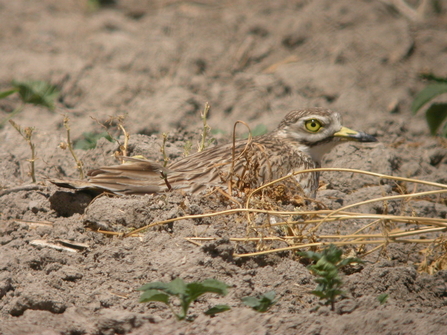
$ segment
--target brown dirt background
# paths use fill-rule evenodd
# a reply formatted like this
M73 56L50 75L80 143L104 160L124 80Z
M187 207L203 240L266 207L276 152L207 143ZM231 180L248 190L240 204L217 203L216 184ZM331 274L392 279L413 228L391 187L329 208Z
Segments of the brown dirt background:
M81 138L83 132L102 130L93 117L104 123L110 116L127 113L125 124L131 135L130 154L160 159L161 132L169 132L168 154L172 160L182 155L185 140L199 140L200 113L206 100L212 107L209 122L221 143L229 140L234 121L245 120L252 128L262 124L271 130L289 110L310 106L328 107L341 112L346 126L376 135L380 143L341 146L325 157L324 166L356 168L447 184L447 144L430 136L422 113L413 117L409 110L413 97L425 84L417 75L424 70L447 76L447 5L441 0L438 11L428 5L420 20L412 20L383 1L325 0L303 1L120 1L109 7L89 12L85 1L0 1L0 91L8 88L11 80L43 79L59 86L61 95L55 112L28 105L14 120L23 127L36 126L38 188L1 194L0 199L0 334L391 334L447 334L447 270L431 275L416 272L422 257L415 245L390 245L382 255L375 254L365 265L344 275L347 297L338 302L334 313L324 306L316 310L319 300L307 293L315 287L312 274L289 253L238 260L231 257L232 251L252 250L254 246L229 244L228 236L245 236L244 216L220 217L193 221L185 220L146 232L141 238L112 238L87 230L87 224L119 231L186 214L204 213L232 207L217 197L193 197L176 194L98 198L83 214L75 213L90 200L48 184L46 177L78 177L70 152L57 148L67 138L62 124L63 114L69 115L73 140ZM139 304L136 288L150 281L169 281L179 276L188 282L213 277L233 286L227 298L205 295L190 308L197 319L191 323L176 321L164 304ZM323 173L327 189L319 192L319 199L333 209L360 200L394 193L393 187L363 176ZM9 124L0 130L0 187L7 189L29 184L28 167L29 147ZM118 147L102 139L96 149L77 152L88 168L115 162L111 155ZM258 314L243 305L239 298L266 292L273 289L281 299L268 313ZM422 216L447 218L445 199L413 201L407 210ZM87 250L75 253L37 247L30 243L38 239L53 241L61 239L89 245ZM210 318L201 312L218 303L228 303L233 310ZM183 240L188 236L216 236L220 239L200 247ZM1 120L20 102L14 96L0 101ZM361 227L359 222L346 222L332 229L345 231ZM362 207L364 212L384 212L383 204ZM401 202L387 206L389 213L403 213ZM380 293L390 294L386 304L380 305L376 298ZM31 224L48 220L49 226ZM419 1L409 1L410 6L417 6Z

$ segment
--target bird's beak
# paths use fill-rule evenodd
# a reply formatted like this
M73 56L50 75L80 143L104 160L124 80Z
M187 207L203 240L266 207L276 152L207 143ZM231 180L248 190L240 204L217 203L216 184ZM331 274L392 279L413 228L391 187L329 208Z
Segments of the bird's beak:
M345 127L342 127L342 128L332 136L337 137L338 137L342 140L350 141L365 142L376 142L377 140L376 138L371 135L361 132L356 131Z

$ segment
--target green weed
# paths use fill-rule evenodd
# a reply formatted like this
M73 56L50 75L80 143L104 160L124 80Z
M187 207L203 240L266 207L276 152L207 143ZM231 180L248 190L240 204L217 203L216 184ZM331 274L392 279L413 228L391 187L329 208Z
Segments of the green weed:
M43 81L12 81L12 88L8 90L0 92L0 99L5 98L15 93L18 93L21 99L20 105L15 108L5 119L0 122L0 127L4 126L6 122L21 112L26 104L31 104L45 107L53 111L55 107L55 102L59 94L59 92L55 86Z
M321 252L315 252L309 251L297 253L302 257L307 258L315 261L316 263L307 267L313 274L317 276L315 280L318 285L316 289L310 292L321 299L326 299L326 305L331 305L331 310L334 310L336 297L346 294L341 289L343 282L339 275L339 270L345 266L354 263L363 263L363 261L357 258L343 258L343 251L332 244Z
M381 294L377 297L377 299L381 305L386 303L388 299L389 295L385 293Z
M161 302L167 305L171 310L178 320L185 320L192 321L187 316L190 304L196 300L202 295L206 293L213 293L224 296L227 294L227 289L229 286L222 282L212 279L205 279L204 281L200 282L185 283L181 278L177 278L168 283L158 282L149 283L137 289L141 291L144 291L140 297L139 302ZM218 305L204 312L208 315L213 315L230 309L230 307L226 305ZM171 297L177 297L180 301L181 308L179 313L176 313L170 302Z
M270 291L258 297L250 296L252 297L245 297L241 299L243 303L258 312L263 313L269 310L277 301L276 299L275 301L275 295L276 295L275 291Z
M112 137L106 132L97 133L93 132L84 132L83 134L83 138L82 138L78 140L74 143L74 149L78 149L85 150L93 149L96 147L97 141L101 138L105 138L110 142L112 142Z
M432 82L416 95L411 106L412 113L415 114L426 104L438 96L447 93L447 78L438 77L430 73L421 75L422 78ZM436 135L441 128L440 135L447 138L447 123L443 122L447 119L447 103L431 103L425 113L426 120L430 130L431 135ZM445 124L441 127L443 123Z

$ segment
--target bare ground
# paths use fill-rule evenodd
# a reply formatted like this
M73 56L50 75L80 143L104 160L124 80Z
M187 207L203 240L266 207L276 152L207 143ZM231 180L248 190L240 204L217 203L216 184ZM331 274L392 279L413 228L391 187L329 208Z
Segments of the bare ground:
M209 122L219 142L229 141L234 121L245 120L253 129L260 124L271 130L289 110L311 106L329 107L343 114L345 125L377 136L379 143L360 145L344 144L325 157L323 166L353 168L447 184L447 142L430 136L423 115L412 116L409 108L416 92L426 85L417 74L429 70L441 76L447 76L447 7L439 0L440 8L406 14L380 1L319 0L309 1L119 1L114 5L91 12L84 1L0 1L0 90L6 90L12 80L42 79L57 85L62 92L55 112L29 105L14 120L23 127L35 127L37 185L30 186L28 145L9 124L0 130L0 256L0 334L391 334L439 334L447 332L447 270L442 270L430 275L420 271L424 256L418 244L389 244L382 252L369 255L365 264L344 273L346 297L338 301L333 312L307 292L315 288L314 277L291 251L239 259L232 255L256 250L254 244L229 242L230 237L246 237L246 217L240 214L176 222L150 229L137 237L112 237L93 231L98 228L121 232L171 218L235 208L229 200L219 196L197 197L174 193L114 198L102 197L89 204L90 196L59 189L45 181L49 177L78 177L73 157L57 146L66 139L62 115L69 115L73 140L82 139L82 133L103 131L97 121L104 122L111 116L126 114L125 127L130 134L129 153L160 160L161 132L169 132L167 152L172 161L182 155L186 141L198 142L201 124L200 113L206 100L212 107ZM150 281L170 281L178 276L189 282L213 277L232 286L227 297L204 295L191 307L195 322L178 322L167 308L160 303L140 304L136 288ZM324 185L317 198L331 209L380 196L398 194L395 185L369 177L343 173L323 173ZM358 209L365 213L409 214L442 219L447 218L446 196L366 205ZM112 156L118 145L101 139L95 149L77 152L87 169L116 162ZM240 303L242 297L264 293L274 289L280 299L267 313L259 314ZM36 245L36 239L55 243L62 240L89 246L75 253ZM365 223L350 220L323 227L322 234L353 232ZM20 101L14 96L0 101L0 120L10 114ZM206 308L223 303L229 304L233 310L211 317L201 314ZM200 242L201 246L185 241L190 236L215 237L214 241ZM376 297L385 292L390 297L382 306ZM362 252L357 244L345 247L346 252ZM405 185L409 191L427 190L423 186ZM419 1L408 1L415 8Z

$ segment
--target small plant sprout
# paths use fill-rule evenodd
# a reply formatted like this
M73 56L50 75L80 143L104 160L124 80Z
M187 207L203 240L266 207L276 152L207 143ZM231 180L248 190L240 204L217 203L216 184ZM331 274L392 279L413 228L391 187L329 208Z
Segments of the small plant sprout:
M227 290L229 286L222 282L212 279L205 279L204 281L200 282L185 283L181 278L177 278L168 283L158 282L149 283L137 289L143 292L138 302L161 302L167 305L171 310L178 320L186 320L190 321L193 319L187 318L188 311L190 304L196 300L202 295L206 293L214 293L223 296L227 295ZM226 305L217 305L206 311L205 314L212 315L231 309ZM172 297L177 297L180 301L181 308L179 314L175 311L170 302Z
M258 312L263 313L269 310L277 301L275 298L276 294L275 291L270 291L260 296L256 297L255 296L245 297L241 299L244 304L250 307L254 310Z
M389 295L385 293L378 295L377 298L377 299L381 305L385 304L387 302Z
M35 146L33 142L32 144L32 135L35 128L33 127L27 127L23 129L17 124L12 120L9 120L10 124L14 127L25 140L28 144L30 146L31 152L31 159L27 160L30 162L30 170L29 175L31 176L33 184L34 183L36 183L35 170L35 162L36 158L35 153Z
M413 101L411 108L413 114L416 114L422 107L435 98L440 95L447 94L447 78L438 77L431 74L422 74L421 77L432 82L416 95ZM447 138L447 123L443 122L447 120L447 103L431 103L425 113L427 123L429 127L431 135L436 135L441 128L440 135ZM445 124L441 127L443 123Z
M230 306L224 304L220 304L211 308L204 312L205 315L215 316L213 315L220 313L227 311L231 309Z
M341 289L343 282L339 276L339 270L345 266L354 263L363 263L363 261L357 258L342 258L343 251L332 244L321 252L314 252L310 251L302 252L297 252L301 257L310 259L315 261L316 263L307 267L313 274L317 276L315 280L318 284L317 288L310 292L321 299L326 299L326 305L331 305L331 310L334 310L335 304L335 299L339 296L345 294Z
M110 135L106 132L97 133L95 132L84 132L83 134L83 138L78 140L74 143L74 149L78 149L85 150L93 149L96 147L97 141L101 138L106 138L111 143L112 139Z
M15 93L18 93L21 99L21 104L14 109L5 119L0 122L0 128L9 120L21 112L24 108L25 104L31 104L45 107L53 111L55 107L55 101L58 97L59 93L56 87L44 81L12 81L12 89L0 92L0 99L5 98Z

